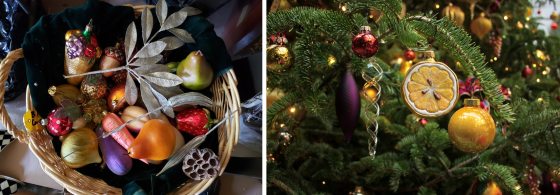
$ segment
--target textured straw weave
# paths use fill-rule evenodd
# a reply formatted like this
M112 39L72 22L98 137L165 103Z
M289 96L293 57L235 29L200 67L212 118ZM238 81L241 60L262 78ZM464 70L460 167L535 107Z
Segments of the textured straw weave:
M25 130L17 128L12 121L4 105L4 96L5 90L4 85L0 85L0 120L10 133L21 142L28 144L29 148L37 157L44 172L70 192L74 194L122 194L121 189L110 186L101 180L84 175L73 169L67 166L57 154L52 143L52 138L45 129L39 131L29 132ZM231 116L218 130L219 149L218 154L221 165L219 175L221 175L227 165L234 147L237 143L239 132L239 118L240 104L239 95L237 89L237 80L233 68L225 74L215 79L210 88L213 94L213 99L214 105L211 109L216 115L218 120L222 119L226 116ZM211 185L215 178L198 181L188 181L170 193L174 194L196 194L202 192ZM0 82L5 83L13 63L17 60L24 57L22 49L17 49L8 53L5 59L0 62ZM26 93L26 110L34 110L31 100L29 87ZM151 6L135 6L135 12L141 11L145 7Z

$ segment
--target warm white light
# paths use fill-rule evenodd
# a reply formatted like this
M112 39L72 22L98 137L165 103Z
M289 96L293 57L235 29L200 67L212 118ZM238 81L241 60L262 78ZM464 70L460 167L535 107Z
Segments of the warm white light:
M540 79L538 77L536 80L537 83L540 83Z
M296 112L296 108L295 107L291 107L289 111L291 112L289 113L295 113Z
M435 5L435 9L439 9L440 7L440 6L437 2Z
M507 20L506 21L510 18L507 16L502 17L505 19L503 20Z

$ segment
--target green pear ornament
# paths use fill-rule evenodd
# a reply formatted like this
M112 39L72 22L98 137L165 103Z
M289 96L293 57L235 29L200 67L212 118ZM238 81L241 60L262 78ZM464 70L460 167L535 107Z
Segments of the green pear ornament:
M179 64L177 68L177 73L176 71L177 76L181 77L183 81L182 85L187 88L193 90L201 90L206 88L212 83L213 79L213 75L214 73L211 67L207 62L204 57L201 51L193 51L183 60Z

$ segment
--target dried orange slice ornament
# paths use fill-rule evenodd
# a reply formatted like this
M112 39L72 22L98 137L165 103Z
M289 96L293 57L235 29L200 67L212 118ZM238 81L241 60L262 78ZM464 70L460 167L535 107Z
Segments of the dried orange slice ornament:
M418 52L420 57L424 60L412 66L405 76L402 88L402 95L409 108L415 113L423 117L437 117L446 114L452 110L458 100L458 79L455 73L445 64L434 60L435 55L433 51L426 51L424 52Z

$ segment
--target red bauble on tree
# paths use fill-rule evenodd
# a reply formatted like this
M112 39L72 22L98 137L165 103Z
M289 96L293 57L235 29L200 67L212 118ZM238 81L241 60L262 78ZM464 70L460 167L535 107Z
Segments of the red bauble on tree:
M379 47L377 38L373 35L371 33L371 28L368 26L362 26L359 34L355 36L354 37L352 41L352 49L354 53L358 56L362 58L368 58L376 54L378 50Z
M556 22L552 22L551 25L551 29L553 30L557 30L558 28L558 24Z
M523 68L522 72L522 76L525 78L526 78L533 74L533 70L527 65Z
M409 49L408 49L404 52L404 56L405 60L409 60L407 61L414 60L416 57L415 52L413 50Z

